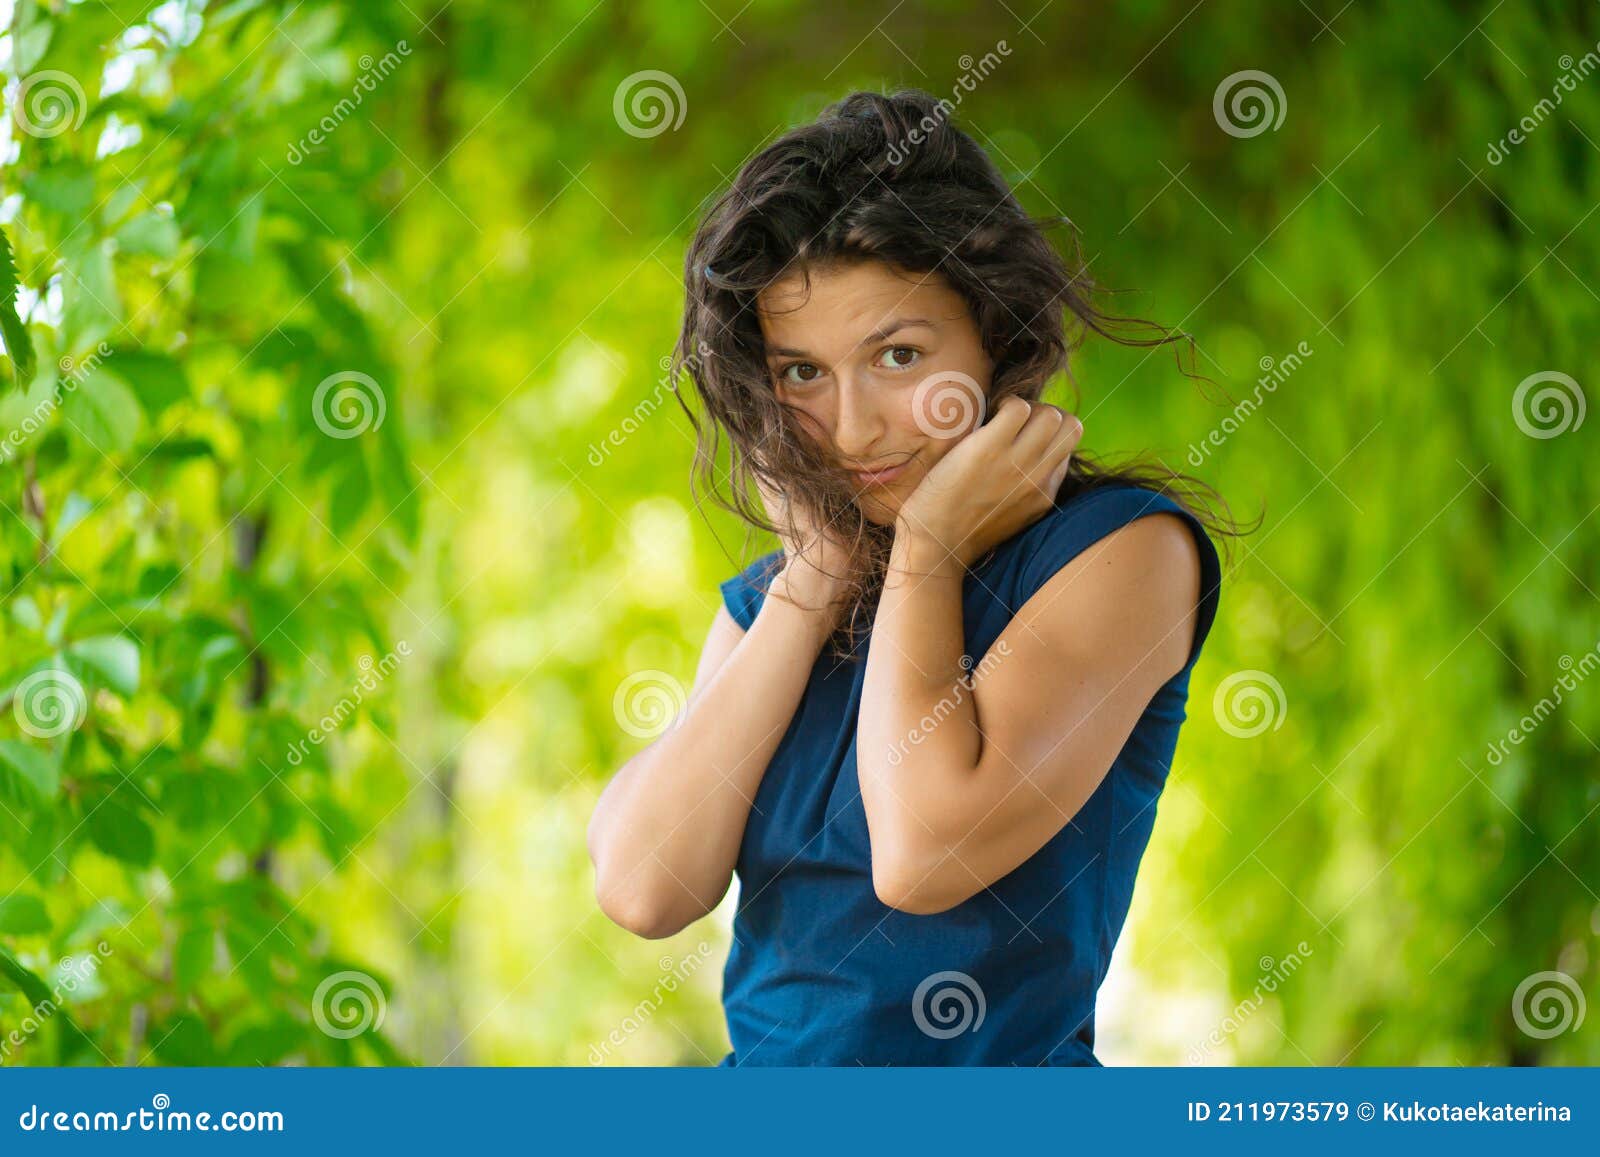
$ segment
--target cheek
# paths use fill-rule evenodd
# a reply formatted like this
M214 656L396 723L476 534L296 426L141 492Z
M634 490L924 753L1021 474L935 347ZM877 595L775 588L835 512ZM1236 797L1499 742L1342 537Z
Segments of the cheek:
M918 452L919 477L932 469L958 443L958 439L931 438L923 436L920 441Z
M915 387L906 389L895 411L903 445L926 444L924 456L931 459L942 456L956 442L977 428L986 415L988 386L985 379L955 369L946 368L930 371L921 377Z
M830 439L831 418L821 406L811 401L797 401L791 398L781 398L789 408L796 424L803 435L816 444L826 446Z

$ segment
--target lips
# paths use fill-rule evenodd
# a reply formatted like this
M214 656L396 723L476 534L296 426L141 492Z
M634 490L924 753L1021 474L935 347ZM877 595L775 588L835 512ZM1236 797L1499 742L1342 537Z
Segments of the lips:
M850 476L859 484L865 486L878 486L885 485L893 481L905 472L909 464L909 460L898 464L873 470L853 470L849 471Z

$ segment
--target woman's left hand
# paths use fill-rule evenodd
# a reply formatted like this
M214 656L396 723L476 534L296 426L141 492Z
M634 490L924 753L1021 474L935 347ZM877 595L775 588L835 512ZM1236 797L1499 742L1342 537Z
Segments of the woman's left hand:
M1051 508L1083 431L1080 419L1056 406L1026 401L1013 395L1003 401L986 425L978 427L935 464L901 506L896 518L896 535L926 564L938 566L957 562L964 571L991 549L1033 523Z

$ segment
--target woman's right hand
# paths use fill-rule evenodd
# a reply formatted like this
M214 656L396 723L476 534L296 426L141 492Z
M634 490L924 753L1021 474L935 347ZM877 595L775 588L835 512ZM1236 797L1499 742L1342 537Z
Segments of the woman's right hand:
M836 623L840 608L836 604L845 590L844 576L850 563L850 552L833 528L821 528L809 508L803 503L792 503L786 494L770 488L758 476L756 484L770 521L778 528L785 556L784 569L772 584L775 588L782 584L785 593L805 609L826 615L830 629Z

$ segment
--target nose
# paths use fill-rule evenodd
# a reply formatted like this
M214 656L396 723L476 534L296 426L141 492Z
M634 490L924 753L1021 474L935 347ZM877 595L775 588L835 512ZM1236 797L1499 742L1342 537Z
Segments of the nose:
M870 461L875 448L881 440L885 427L884 419L879 407L879 401L867 385L858 381L851 375L840 374L834 429L834 441L838 454L847 460L857 462Z

